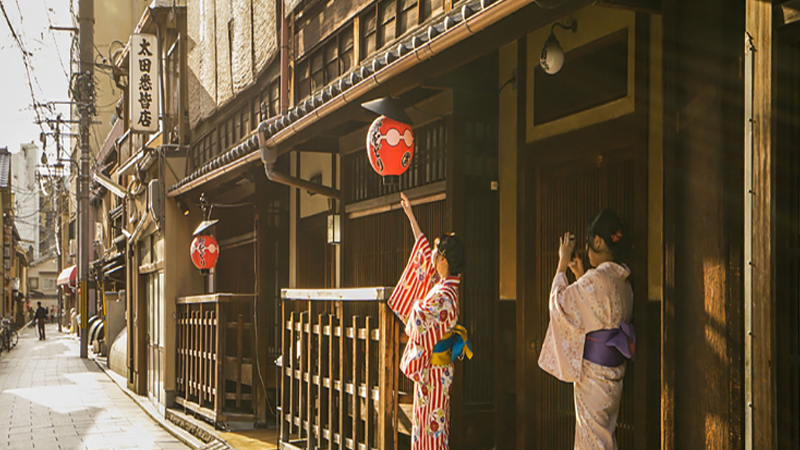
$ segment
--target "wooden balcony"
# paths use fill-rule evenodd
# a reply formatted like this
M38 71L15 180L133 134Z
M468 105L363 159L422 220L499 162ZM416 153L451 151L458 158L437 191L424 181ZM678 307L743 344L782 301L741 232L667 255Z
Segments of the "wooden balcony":
M177 304L178 315L177 338L177 372L176 377L177 403L215 423L238 422L256 422L255 396L254 345L253 307L256 294L210 294L178 298Z
M319 449L384 450L397 449L397 433L404 424L410 425L402 406L401 392L406 383L401 383L398 366L400 351L400 323L386 303L393 288L367 288L361 289L282 290L283 306L282 389L280 399L280 447L286 449Z

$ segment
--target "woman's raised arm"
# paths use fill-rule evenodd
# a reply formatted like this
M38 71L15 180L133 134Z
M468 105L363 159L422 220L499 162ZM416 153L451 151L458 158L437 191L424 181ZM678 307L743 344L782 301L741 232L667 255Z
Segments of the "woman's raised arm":
M401 199L401 205L410 222L415 239L418 239L422 232L420 228L416 218L413 212L410 202L405 194L402 192L400 193Z

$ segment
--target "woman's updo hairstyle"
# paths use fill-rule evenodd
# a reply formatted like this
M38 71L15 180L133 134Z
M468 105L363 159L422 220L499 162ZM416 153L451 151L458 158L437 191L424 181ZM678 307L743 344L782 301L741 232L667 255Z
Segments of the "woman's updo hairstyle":
M443 235L437 239L436 244L438 253L447 260L451 276L460 276L464 270L466 257L464 245L459 237L454 233L451 233Z
M587 243L592 249L596 251L592 246L595 235L601 237L611 252L615 262L620 263L626 262L630 255L632 245L627 226L619 217L615 212L609 209L602 209L597 215L587 226Z

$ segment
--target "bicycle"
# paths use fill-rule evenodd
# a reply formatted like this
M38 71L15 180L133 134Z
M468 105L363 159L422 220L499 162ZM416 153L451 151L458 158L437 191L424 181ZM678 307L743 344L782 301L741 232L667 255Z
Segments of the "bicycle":
M2 345L4 349L9 350L13 348L17 345L19 340L19 336L15 328L12 320L8 318L3 318L0 322L0 328L2 331Z

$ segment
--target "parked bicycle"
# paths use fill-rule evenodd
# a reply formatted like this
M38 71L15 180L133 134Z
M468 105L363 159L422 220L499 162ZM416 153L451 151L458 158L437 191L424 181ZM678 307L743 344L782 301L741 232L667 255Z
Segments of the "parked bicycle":
M7 351L15 347L19 340L19 336L16 330L16 328L12 320L8 318L3 318L0 322L0 345L3 349Z

